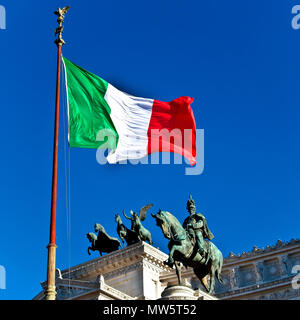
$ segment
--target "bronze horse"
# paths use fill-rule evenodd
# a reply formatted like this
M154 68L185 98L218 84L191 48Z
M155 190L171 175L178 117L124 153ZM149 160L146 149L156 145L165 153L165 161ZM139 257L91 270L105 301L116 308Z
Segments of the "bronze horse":
M213 292L215 283L215 275L219 282L222 283L221 273L223 262L223 257L221 252L211 241L206 241L206 245L211 247L209 247L210 256L207 264L205 264L205 258L200 255L197 248L190 238L186 230L182 226L175 216L168 212L160 210L156 215L151 214L155 219L157 224L161 229L165 237L170 240L168 246L170 251L168 260L165 263L171 267L175 266L179 284L182 284L181 271L181 262L184 266L192 267L196 276L197 276L209 294ZM209 284L208 281L208 275L209 277Z
M123 223L119 214L116 214L115 216L115 220L117 223L117 232L123 244L125 239L126 243L128 246L139 242L140 241L137 233L127 228Z
M95 234L91 232L87 234L87 238L91 243L91 247L88 247L88 253L90 256L90 250L95 251L99 251L100 256L102 256L102 253L109 253L114 251L118 249L121 245L120 241L116 238L109 236L106 232L103 226L97 223L96 223L94 227L95 232L98 232L98 235Z

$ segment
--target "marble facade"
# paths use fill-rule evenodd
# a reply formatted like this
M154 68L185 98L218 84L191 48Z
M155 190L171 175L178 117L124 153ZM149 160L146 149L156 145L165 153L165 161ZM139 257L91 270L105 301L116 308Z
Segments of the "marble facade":
M81 300L85 299L92 300L154 300L163 298L176 291L168 289L173 285L177 285L176 271L164 265L167 255L158 249L143 242L136 244L89 261L61 272L58 270L56 279L57 299L64 300ZM191 269L183 269L183 279L188 289L182 291L194 292L191 299L211 300L217 298L223 300L246 299L295 299L300 300L300 283L292 287L292 282L296 275L294 267L300 265L300 239L287 242L278 241L275 245L260 249L255 246L251 252L236 255L231 252L224 260L222 272L223 284L216 283L214 297L208 295ZM39 300L44 298L43 291L33 298ZM45 281L41 286L45 289Z

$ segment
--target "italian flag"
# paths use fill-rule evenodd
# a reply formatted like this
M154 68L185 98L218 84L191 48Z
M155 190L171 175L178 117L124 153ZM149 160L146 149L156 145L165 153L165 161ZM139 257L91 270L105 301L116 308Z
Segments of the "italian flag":
M136 97L123 92L101 78L85 70L63 57L63 61L65 69L68 104L69 142L70 147L91 148L105 148L110 149L107 159L110 164L129 159L140 159L154 152L173 152L182 155L188 159L191 165L196 164L196 128L194 116L190 105L194 99L189 97L181 97L169 102L164 102L152 99Z

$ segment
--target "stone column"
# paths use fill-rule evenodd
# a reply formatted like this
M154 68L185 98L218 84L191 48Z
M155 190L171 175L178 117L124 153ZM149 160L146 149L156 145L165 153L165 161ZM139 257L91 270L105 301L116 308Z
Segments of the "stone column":
M283 278L285 276L289 276L290 274L290 264L289 260L288 255L284 255L286 256L281 256L279 262L280 262L280 266L282 273Z
M263 282L264 280L264 268L263 261L258 261L260 262L254 263L256 278L256 282L259 283Z
M234 267L229 270L229 276L230 290L234 290L238 288L239 286L239 276L238 271L239 273L239 267Z

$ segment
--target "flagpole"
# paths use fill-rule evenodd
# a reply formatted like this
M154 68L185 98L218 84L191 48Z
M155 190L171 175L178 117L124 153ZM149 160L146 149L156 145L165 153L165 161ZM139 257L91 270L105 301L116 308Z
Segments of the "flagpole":
M58 158L58 147L59 125L59 115L60 81L60 72L62 47L65 43L62 37L63 28L63 24L66 12L67 12L69 8L68 6L62 9L58 8L58 10L54 12L58 17L57 21L59 26L55 31L55 35L59 35L55 41L58 49L57 52L57 66L56 89L55 115L54 132L53 160L52 181L51 213L50 224L50 240L48 246L47 280L47 284L45 292L45 300L55 300L56 296L55 277L55 271L56 249L57 247L55 243L56 237L56 218L57 196L57 180Z

